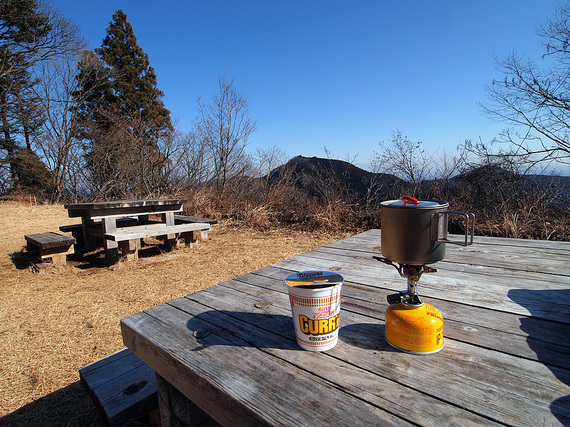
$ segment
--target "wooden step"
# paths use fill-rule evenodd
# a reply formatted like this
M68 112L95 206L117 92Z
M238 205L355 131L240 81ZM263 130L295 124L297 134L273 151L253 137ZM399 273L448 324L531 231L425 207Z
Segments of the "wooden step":
M90 393L94 402L111 426L121 426L126 425L143 417L158 408L158 404L156 380L154 371L128 349L120 351L86 366L79 371L81 381Z
M76 242L75 238L70 237L53 232L45 232L26 235L24 236L30 249L37 251L41 259L51 258L53 263L65 265L66 263L66 255L75 253L73 246Z

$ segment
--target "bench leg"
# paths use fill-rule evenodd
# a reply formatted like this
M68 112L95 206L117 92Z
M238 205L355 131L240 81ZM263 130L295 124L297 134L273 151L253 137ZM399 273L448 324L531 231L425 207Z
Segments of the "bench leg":
M181 233L180 236L183 241L185 246L190 248L193 242L194 244L193 235L194 237L193 232L183 232L185 233Z
M74 245L65 246L56 248L46 249L38 249L38 254L41 260L51 258L52 264L57 265L66 265L67 261L66 260L66 255L74 253Z
M157 391L161 418L161 425L164 427L169 426L199 426L203 425L207 422L213 419L192 402L184 395L159 375L156 374Z
M112 240L106 239L104 237L105 256L108 262L116 262L118 259L118 243ZM103 234L114 232L116 232L116 218L103 218L102 221L103 230Z
M85 243L84 236L82 230L72 230L71 232L72 236L76 239L75 250L78 252L83 252L85 247Z
M175 249L179 246L178 245L176 238L176 234L170 234L166 236L166 243L169 249ZM163 214L163 220L165 223L167 227L175 225L174 217L174 213L172 212L168 212Z
M180 236L183 240L186 247L192 247L192 245L198 243L199 240L207 240L208 238L208 231L206 230L202 230L200 231L193 231L181 233L180 232Z
M129 260L134 260L138 259L138 251L141 247L140 239L134 239L132 240L123 241L119 242L119 247L122 256Z
M66 265L67 263L66 259L66 255L54 255L50 258L52 259L52 264L57 265Z
M90 252L96 249L100 246L99 242L100 238L95 237L90 233L89 229L95 227L94 221L87 217L83 217L82 220L82 232L83 252Z

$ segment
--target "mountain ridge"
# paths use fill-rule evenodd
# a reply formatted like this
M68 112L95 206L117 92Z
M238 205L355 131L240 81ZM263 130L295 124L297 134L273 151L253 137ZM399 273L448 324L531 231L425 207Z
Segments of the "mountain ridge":
M286 163L277 167L263 178L269 182L274 183L285 179L296 188L307 193L311 197L324 197L331 196L334 191L342 191L351 202L362 202L370 200L372 195L377 200L385 200L400 196L394 195L394 189L400 189L404 191L411 184L392 174L371 172L354 165L349 162L341 160L298 155L292 158ZM535 185L545 189L556 188L565 200L570 200L570 177L553 175L518 175L497 166L484 166L476 167L447 179L448 190L453 194L466 185L481 187L481 193L485 192L485 183L496 185L503 179L514 185ZM430 179L422 181L417 190L429 198L435 185L442 186L444 179Z

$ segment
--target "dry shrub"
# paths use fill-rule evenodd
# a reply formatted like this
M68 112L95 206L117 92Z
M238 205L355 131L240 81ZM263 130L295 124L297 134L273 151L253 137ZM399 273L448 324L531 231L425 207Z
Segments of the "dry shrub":
M354 232L375 225L380 213L378 207L372 206L363 207L356 203L350 203L339 198L311 197L305 192L285 181L271 184L268 180L240 180L238 185L223 197L219 197L210 189L204 187L191 190L182 195L189 201L184 211L189 215L229 220L237 225L264 231L280 228L287 228L311 232L315 231Z
M406 194L422 199L442 199L449 202L452 210L475 213L476 217L476 234L504 237L570 241L570 223L568 191L558 180L548 181L545 177L516 174L492 165L472 169L454 178L424 181L420 185L399 181L392 189L395 198ZM329 179L323 174L312 177L320 191L312 195L305 189L301 189L290 180L286 179L273 183L268 179L243 179L235 181L231 191L221 197L206 187L197 188L183 195L189 200L187 211L189 215L231 220L235 224L264 231L285 227L299 230L314 231L347 231L352 232L381 227L380 220L381 214L380 203L383 199L378 194L372 194L365 200L359 200L348 184ZM450 232L463 233L463 221L454 217L450 217ZM378 185L376 193L386 190L382 185Z
M477 229L477 234L501 237L531 239L566 241L570 241L570 218L560 212L553 212L548 209L544 210L536 209L525 210L521 209L512 211L506 210L495 212L491 215L487 215L483 218L478 218Z
M220 218L219 212L216 208L212 194L213 193L206 188L197 186L182 193L180 197L187 200L187 202L184 206L184 210L187 215L200 217L215 218Z
M267 231L273 228L277 225L275 219L275 215L270 206L257 206L250 209L245 210L243 217L243 222L247 223L250 227L258 229L263 231Z
M328 230L351 229L358 227L357 217L354 206L347 204L340 200L338 200L324 204L316 199L314 199L307 203L307 224L309 228L319 230L324 229Z
M460 187L454 191L454 195L450 202L454 210L476 213L476 234L501 237L569 241L570 237L570 218L568 214L570 201L566 194L567 190L554 179L538 176L513 174L497 168L479 168L470 174L466 174L460 182Z

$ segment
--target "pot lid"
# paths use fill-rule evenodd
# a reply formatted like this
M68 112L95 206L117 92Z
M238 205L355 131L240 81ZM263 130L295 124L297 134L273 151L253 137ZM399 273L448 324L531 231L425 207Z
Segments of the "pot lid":
M344 279L340 274L329 271L303 271L289 275L285 280L289 286L297 287L301 286L304 287L314 287L329 286L337 284L342 284Z
M444 201L434 200L419 200L409 196L405 196L400 199L396 200L391 200L382 202L380 206L386 207L390 207L409 208L413 209L424 208L439 208L448 206L448 202Z

